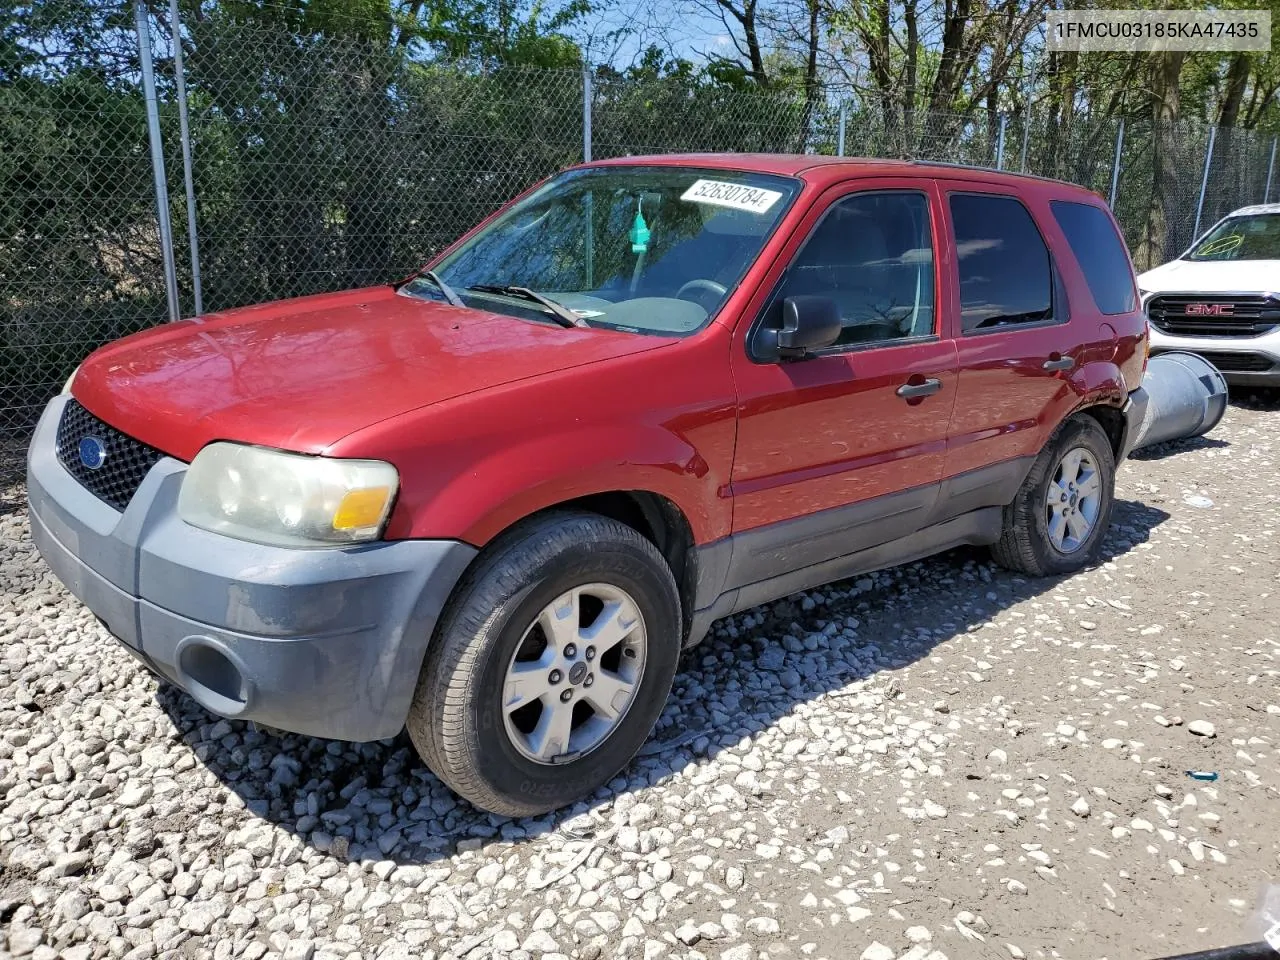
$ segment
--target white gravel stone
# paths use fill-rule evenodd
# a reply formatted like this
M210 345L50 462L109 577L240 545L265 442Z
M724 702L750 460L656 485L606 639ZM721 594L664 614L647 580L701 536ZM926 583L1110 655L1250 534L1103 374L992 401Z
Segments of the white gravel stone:
M650 747L606 788L570 809L523 820L488 816L459 801L418 761L405 737L366 745L321 741L213 717L172 687L158 686L34 559L23 511L0 512L0 845L6 879L0 893L0 952L46 960L284 960L311 952L309 960L613 960L808 960L865 953L872 938L900 960L945 960L945 953L1049 956L1067 937L1081 956L1140 956L1155 926L1172 942L1197 942L1203 911L1169 911L1193 882L1207 903L1239 898L1235 878L1274 874L1280 860L1274 829L1280 724L1277 651L1269 636L1244 625L1269 622L1270 573L1280 559L1280 504L1269 491L1280 460L1280 410L1236 398L1210 440L1131 460L1118 471L1116 504L1099 565L1049 581L1011 575L970 550L818 589L718 621L704 645L686 654ZM1075 931L1023 923L1029 897L1095 904L1097 920ZM1212 714L1225 742L1181 731L1179 714ZM1213 497L1215 511L1190 513L1180 499L1189 490ZM1189 780L1183 769L1217 771L1219 782Z
M780 933L780 925L777 920L771 917L756 917L747 921L746 927L748 931L760 937L767 937L774 936Z
M557 944L554 938L545 930L536 930L525 939L522 945L522 949L535 953L545 953L557 951Z
M51 875L55 877L67 877L82 874L91 861L91 854L85 850L79 852L59 854L55 859L50 871Z
M1212 738L1216 736L1216 728L1214 724L1208 721L1202 720L1191 721L1187 726L1188 731L1195 735L1207 738Z
M496 933L492 940L492 945L495 950L504 953L511 953L519 948L519 939L517 934L513 931L509 929L504 929Z
M219 915L207 905L197 904L186 908L179 919L179 924L182 929L195 934L202 935L209 932Z

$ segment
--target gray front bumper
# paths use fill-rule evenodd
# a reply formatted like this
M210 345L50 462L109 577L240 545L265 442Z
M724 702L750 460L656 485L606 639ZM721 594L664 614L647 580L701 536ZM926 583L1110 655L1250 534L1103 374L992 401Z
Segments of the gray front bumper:
M291 549L252 544L194 528L178 518L176 504L186 464L165 457L150 470L123 514L96 498L62 467L55 456L55 434L67 397L57 397L48 405L36 430L28 454L29 515L33 542L54 573L132 652L211 711L309 735L356 741L393 737L403 727L425 652L439 613L476 549L455 541L394 541L349 548Z

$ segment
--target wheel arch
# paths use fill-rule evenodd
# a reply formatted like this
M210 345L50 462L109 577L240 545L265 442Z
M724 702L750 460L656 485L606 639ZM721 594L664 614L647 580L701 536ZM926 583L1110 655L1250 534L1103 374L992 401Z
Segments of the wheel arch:
M489 539L487 546L502 538L509 531L532 520L557 512L589 513L615 520L633 529L656 547L667 563L675 580L681 602L682 646L690 628L698 573L698 562L693 529L689 519L677 503L665 495L647 489L621 489L596 492L564 499L541 507L513 521Z
M1119 407L1109 403L1094 403L1077 409L1071 416L1088 416L1098 423L1107 437L1118 463L1124 439L1125 423L1124 415Z
M1123 443L1125 427L1124 416L1121 409L1128 393L1122 370L1115 363L1094 361L1080 367L1071 377L1071 385L1079 400L1068 412L1058 427L1073 417L1088 416L1098 423L1107 437L1118 462Z

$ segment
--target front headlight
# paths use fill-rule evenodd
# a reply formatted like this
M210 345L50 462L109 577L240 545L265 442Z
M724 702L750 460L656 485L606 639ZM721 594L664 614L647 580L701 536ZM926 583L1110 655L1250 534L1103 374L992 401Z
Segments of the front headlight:
M178 504L179 517L191 525L243 540L278 546L317 546L353 543L377 539L381 534L398 488L398 473L391 464L370 460L345 460L308 456L228 442L215 442L203 448L193 460L182 483Z
M66 381L61 391L62 396L71 392L71 387L74 380L79 371L80 367L79 364Z

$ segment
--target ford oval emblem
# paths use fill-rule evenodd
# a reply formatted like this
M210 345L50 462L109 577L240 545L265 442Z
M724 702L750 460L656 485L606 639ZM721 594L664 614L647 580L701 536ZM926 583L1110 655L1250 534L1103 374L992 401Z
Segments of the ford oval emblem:
M87 468L93 470L101 469L105 461L107 453L103 441L95 437L87 436L80 440L78 448L79 461Z

